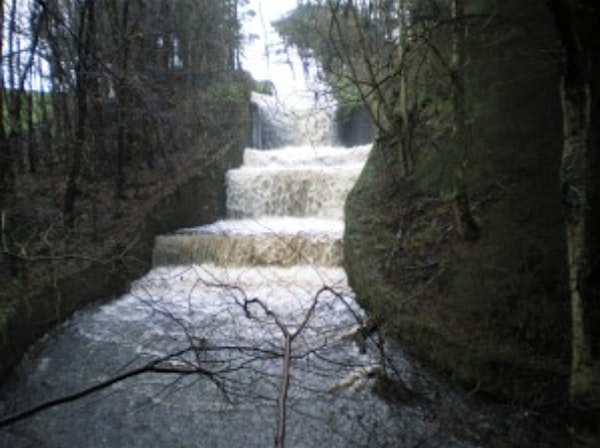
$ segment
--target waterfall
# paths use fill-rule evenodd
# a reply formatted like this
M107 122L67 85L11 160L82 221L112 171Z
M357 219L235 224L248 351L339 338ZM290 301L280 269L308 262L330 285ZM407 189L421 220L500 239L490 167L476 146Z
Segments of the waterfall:
M358 176L369 149L368 145L351 149L328 147L294 147L265 151L246 149L243 167L229 171L227 178L227 212L230 219L194 229L185 229L173 235L159 236L156 241L154 253L154 265L161 265L210 262L223 266L232 265L276 265L313 264L328 266L341 266L342 258L341 241L343 233L343 206L346 195Z
M252 142L253 147L259 149L270 149L293 145L295 146L306 145L319 146L333 142L334 128L334 117L336 109L336 104L330 94L319 94L308 91L294 93L283 100L275 96L253 92L251 96ZM293 109L287 105L293 104Z
M319 447L416 446L427 440L431 446L474 447L447 438L427 409L409 402L396 410L372 392L372 386L384 363L375 344L361 339L364 314L355 301L342 266L343 203L369 152L369 146L346 148L308 144L311 138L297 137L298 145L269 150L246 149L243 165L227 174L227 220L156 237L153 270L133 284L129 293L105 305L83 310L46 338L27 356L19 369L19 380L0 394L0 415L68 394L148 365L162 369L160 374L136 376L89 397L57 407L0 432L0 447L23 448L31 446L63 447L152 448L175 446L187 448L273 447L275 431L282 421L282 407L286 409L287 447ZM414 388L432 387L433 381L417 373L400 352L394 353L394 372ZM291 116L303 132L312 127L314 140L323 141L328 132L328 122L307 111ZM452 416L457 407L451 402Z
M272 131L283 123L293 127L299 145L267 150L246 148L242 167L227 172L227 220L192 229L184 229L173 235L160 236L155 241L154 266L193 263L212 263L219 266L268 265L291 266L295 265L342 266L343 207L346 196L358 177L370 149L369 145L350 148L335 147L330 145L316 146L306 144L312 140L331 143L331 126L333 111L322 101L316 101L313 95L302 95L294 100L295 110L284 110L282 103L272 96L254 94L254 101L261 100L261 111L265 117L278 117L269 121ZM279 130L271 141L290 140L287 130Z

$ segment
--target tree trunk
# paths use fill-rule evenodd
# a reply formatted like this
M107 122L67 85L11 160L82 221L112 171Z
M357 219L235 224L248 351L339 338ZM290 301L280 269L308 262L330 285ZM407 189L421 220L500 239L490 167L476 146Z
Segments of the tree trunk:
M406 0L400 0L398 6L398 26L400 30L398 49L398 59L399 73L398 86L399 90L398 107L397 113L400 115L403 126L399 129L400 135L399 137L400 141L399 145L400 155L405 175L408 175L413 169L415 161L412 152L412 143L410 138L411 134L408 109L408 70L407 57L409 48L410 38L408 30L408 19L407 21L408 10Z
M127 141L126 136L128 125L127 108L128 104L127 97L128 67L130 48L129 23L129 0L124 0L122 7L120 25L121 43L120 41L121 51L119 65L119 76L117 89L118 107L117 153L117 164L114 195L116 203L115 215L118 215L118 201L123 198L124 194L125 178L125 166L127 146Z
M561 172L561 184L566 220L569 279L572 310L572 356L570 390L573 424L573 446L579 448L600 447L600 184L600 53L600 46L597 42L597 24L600 17L600 7L595 0L553 0L551 4L565 52L565 69L562 86L562 97L564 132L564 141Z
M5 89L5 67L2 65L0 72L0 212L2 215L2 233L3 241L6 242L4 238L6 227L6 210L11 209L15 196L15 159L13 155L11 141L9 137L10 131L10 126L6 126L5 106L7 109L10 103L10 98ZM9 28L13 25L10 23L11 17L9 17L9 23L6 25L5 16L5 4L4 0L0 0L0 55L4 55L4 46L5 28ZM6 250L6 245L3 245L2 251Z
M465 93L464 66L466 62L465 51L465 7L464 0L452 0L452 42L453 46L450 75L453 113L453 127L454 175L454 203L456 223L460 234L466 241L473 241L479 238L479 228L471 213L469 197L466 178L469 154L469 141L467 129L467 119Z
M64 218L66 226L73 227L75 214L75 203L78 192L79 178L82 170L83 152L86 145L86 140L88 120L88 100L87 95L89 74L89 60L91 56L95 24L95 8L93 0L87 0L81 7L77 46L78 59L75 72L76 82L77 121L74 141L71 145L71 156L67 176L64 204Z

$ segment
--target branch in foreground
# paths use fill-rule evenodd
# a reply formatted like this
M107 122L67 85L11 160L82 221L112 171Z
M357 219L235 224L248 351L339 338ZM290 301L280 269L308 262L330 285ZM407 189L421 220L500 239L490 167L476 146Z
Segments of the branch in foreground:
M196 348L187 348L180 352L151 362L139 368L128 371L84 389L61 397L43 402L28 409L0 419L0 428L9 426L33 416L44 411L60 405L76 401L85 397L101 391L113 385L137 376L150 373L188 375L197 374L206 376L213 378L215 373L197 366L186 368L177 367L170 364L166 364L167 361Z

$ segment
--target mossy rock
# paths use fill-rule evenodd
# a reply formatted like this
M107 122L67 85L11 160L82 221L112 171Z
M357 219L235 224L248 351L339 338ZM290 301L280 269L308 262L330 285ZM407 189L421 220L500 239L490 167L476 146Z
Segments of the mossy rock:
M379 139L375 144L364 169L346 202L345 267L359 301L380 323L384 330L421 361L466 388L504 402L545 409L554 408L566 394L568 363L568 305L562 266L562 230L553 198L542 201L524 195L520 198L487 190L473 195L474 210L483 230L481 239L476 242L463 242L455 228L451 199L433 197L431 191L425 193L409 180L393 175L393 171L399 172L390 140ZM549 184L533 174L525 180L515 180L513 186L530 193ZM518 212L525 204L535 209L526 220Z

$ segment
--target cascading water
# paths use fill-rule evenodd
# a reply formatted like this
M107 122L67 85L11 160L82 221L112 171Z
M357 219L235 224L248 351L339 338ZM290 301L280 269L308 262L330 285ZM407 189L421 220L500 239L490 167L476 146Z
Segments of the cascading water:
M70 393L135 370L146 371L92 395L51 409L0 432L0 447L263 447L272 445L286 413L287 447L347 447L412 446L427 439L429 446L469 446L444 436L439 423L418 406L392 407L370 391L381 365L377 350L366 350L353 339L364 315L355 302L342 268L343 202L369 152L369 147L341 148L308 145L267 151L247 149L243 166L228 175L228 220L156 238L154 257L155 269L134 284L130 293L108 305L83 311L51 334L28 355L21 368L20 380L4 393L0 415L12 413L38 402ZM407 382L418 388L419 377L402 358L396 368Z
M313 146L331 143L333 131L333 116L336 110L331 107L332 102L328 95L321 96L310 92L297 92L291 97L286 99L288 103L292 101L296 104L294 109L289 108L275 96L261 94L254 92L251 96L252 128L252 146L259 149L274 148L295 145L309 144Z

